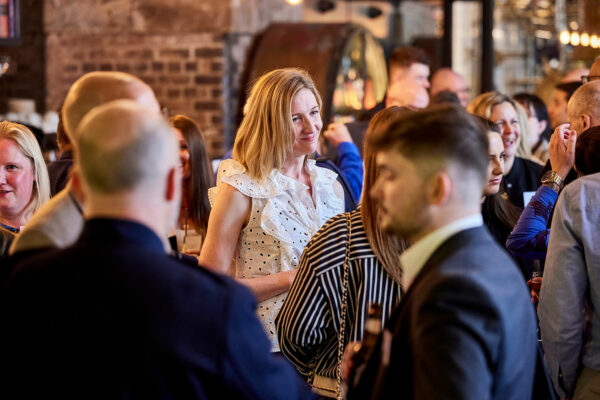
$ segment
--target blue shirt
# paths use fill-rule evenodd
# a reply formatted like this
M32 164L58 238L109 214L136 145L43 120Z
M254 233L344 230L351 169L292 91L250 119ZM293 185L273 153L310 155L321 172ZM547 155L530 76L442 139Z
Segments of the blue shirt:
M532 199L526 206L512 232L507 239L506 246L509 251L516 256L527 258L540 259L545 259L550 231L548 225L549 219L555 204L558 197L558 193L549 187L542 185L536 192Z

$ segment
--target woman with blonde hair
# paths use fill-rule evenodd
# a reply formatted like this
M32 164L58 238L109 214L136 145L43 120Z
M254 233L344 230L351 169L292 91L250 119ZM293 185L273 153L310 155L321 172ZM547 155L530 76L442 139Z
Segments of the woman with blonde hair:
M287 300L276 319L277 332L282 352L323 396L335 395L338 371L340 331L343 332L344 344L362 339L368 312L369 302L382 304L382 324L400 300L402 277L402 267L398 256L408 245L396 235L383 231L379 224L379 207L376 201L369 196L369 191L374 185L380 171L376 164L376 157L365 140L364 156L365 172L363 191L359 208L351 212L336 216L327 222L311 240L303 255L297 276L290 290ZM404 107L391 106L375 114L367 131L367 137L377 130L411 111ZM346 289L345 304L343 293Z
M222 273L230 273L253 291L258 299L258 314L270 339L273 351L279 351L273 320L282 305L296 272L304 247L316 231L330 218L344 210L343 189L336 180L337 174L317 166L310 157L316 150L322 125L321 114L321 98L308 74L300 69L287 68L272 71L260 77L253 87L244 109L245 114L234 141L233 159L223 161L219 167L216 187L209 191L212 207L206 238L199 259L201 265Z
M541 165L517 155L522 138L522 134L517 106L514 100L509 96L496 92L486 92L477 97L467 106L467 111L492 121L500 129L505 152L504 169L504 176L500 191L507 194L511 202L519 208L523 208L529 195L533 195L539 186L542 169Z
M7 121L2 121L0 125L0 228L12 233L18 233L21 227L25 225L29 219L50 197L50 188L47 170L40 148L32 132L25 126ZM9 236L2 235L5 239Z

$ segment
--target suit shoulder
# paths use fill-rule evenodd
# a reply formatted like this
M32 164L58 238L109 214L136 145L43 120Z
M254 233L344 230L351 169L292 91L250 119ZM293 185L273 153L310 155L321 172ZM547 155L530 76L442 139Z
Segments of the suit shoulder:
M429 270L435 275L467 280L487 288L509 286L515 290L524 291L524 281L518 267L511 258L494 240L484 228L476 228L459 233L440 246L430 260L435 266Z
M65 247L74 243L81 232L83 225L83 218L80 211L76 207L67 190L65 189L52 198L37 211L20 234L15 239L9 253L14 254L18 252L43 248L48 247Z

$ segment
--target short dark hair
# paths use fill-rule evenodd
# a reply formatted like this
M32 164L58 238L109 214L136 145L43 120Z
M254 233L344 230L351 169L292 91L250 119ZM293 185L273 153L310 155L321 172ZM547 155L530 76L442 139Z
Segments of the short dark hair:
M431 97L429 105L449 103L460 105L460 100L456 93L449 90L444 90L437 93Z
M430 59L428 55L421 49L416 47L408 46L395 49L391 54L388 61L389 69L396 68L409 68L413 63L417 63L424 64L428 66L430 65Z
M573 94L582 84L579 80L575 82L570 82L562 83L555 85L556 89L566 92L567 96L566 98L567 102L568 102Z
M404 156L414 161L426 159L431 163L431 159L441 162L450 161L460 166L466 171L474 172L482 183L487 180L488 158L488 141L486 129L476 118L456 105L445 104L433 106L423 110L410 113L395 119L368 138L368 143L376 151L393 148L400 152Z
M575 155L575 166L578 172L583 175L586 175L600 172L600 126L596 126L588 129L581 133L577 139Z

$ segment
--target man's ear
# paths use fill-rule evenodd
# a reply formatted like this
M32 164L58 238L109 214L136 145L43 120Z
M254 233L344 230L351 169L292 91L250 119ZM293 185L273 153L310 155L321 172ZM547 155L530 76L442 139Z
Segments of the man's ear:
M441 171L433 176L428 184L430 185L429 198L430 204L435 205L442 205L446 203L450 199L454 185L448 173L444 171Z
M176 188L177 180L179 179L179 175L176 166L169 169L167 176L165 198L167 201L171 201L174 199L176 192Z
M580 117L582 120L583 131L584 131L591 127L591 119L590 115L586 114L582 114ZM583 132L578 132L576 133L580 134Z
M83 203L85 198L83 187L83 181L79 167L74 164L70 172L71 176L71 181L70 179L71 184L70 188L76 197Z

